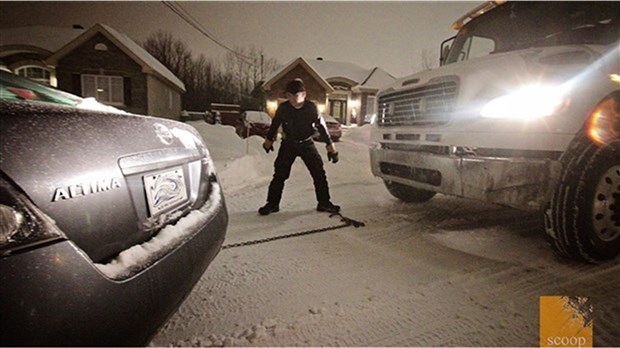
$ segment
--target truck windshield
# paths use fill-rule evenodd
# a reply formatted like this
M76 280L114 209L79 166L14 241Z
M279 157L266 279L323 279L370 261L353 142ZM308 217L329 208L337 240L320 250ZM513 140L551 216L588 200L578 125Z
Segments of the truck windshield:
M475 18L465 25L458 33L446 61L447 64L492 54L535 47L586 44L598 44L605 45L613 43L620 38L620 26L619 21L620 3L615 1L603 2L510 2L492 10L485 14Z

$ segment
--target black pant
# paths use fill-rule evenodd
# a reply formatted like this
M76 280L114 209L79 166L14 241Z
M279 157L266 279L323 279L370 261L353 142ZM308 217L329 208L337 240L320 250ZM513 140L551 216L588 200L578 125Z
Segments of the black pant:
M330 202L329 190L326 175L323 166L323 162L313 141L311 139L300 142L283 140L274 164L275 170L273 177L269 187L267 202L272 205L279 205L284 187L284 182L289 178L290 174L291 168L297 156L301 157L304 163L312 176L315 190L316 198L319 204L325 204Z

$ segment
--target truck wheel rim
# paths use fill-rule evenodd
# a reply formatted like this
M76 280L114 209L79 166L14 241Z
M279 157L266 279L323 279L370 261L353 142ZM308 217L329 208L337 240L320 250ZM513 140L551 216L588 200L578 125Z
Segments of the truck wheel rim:
M593 222L596 235L603 241L611 241L617 238L620 234L620 165L615 165L608 169L600 179L595 192L593 208Z

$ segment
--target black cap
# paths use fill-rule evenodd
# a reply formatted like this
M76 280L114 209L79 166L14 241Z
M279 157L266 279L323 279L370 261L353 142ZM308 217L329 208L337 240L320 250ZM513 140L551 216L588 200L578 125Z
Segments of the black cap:
M302 80L298 78L295 79L287 83L285 90L287 92L292 94L296 94L296 93L305 91L306 90L304 84Z

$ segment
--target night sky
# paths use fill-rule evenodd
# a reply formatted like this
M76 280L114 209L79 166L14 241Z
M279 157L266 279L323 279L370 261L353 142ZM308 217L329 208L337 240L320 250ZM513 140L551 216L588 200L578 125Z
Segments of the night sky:
M276 58L282 65L297 57L313 58L322 57L326 60L351 62L366 68L378 66L395 76L399 77L421 70L423 51L435 62L438 58L439 46L441 41L455 34L450 24L481 2L422 2L354 1L326 2L321 1L301 2L274 2L252 1L242 2L220 1L191 1L178 3L207 29L212 36L230 48L254 46L262 50L267 58ZM194 54L204 53L207 57L222 58L225 50L190 26L160 1L127 2L92 2L88 1L70 2L26 2L0 1L0 28L6 28L33 25L70 26L77 23L87 29L97 22L107 24L137 41L142 41L150 34L159 30L167 31L188 44Z

